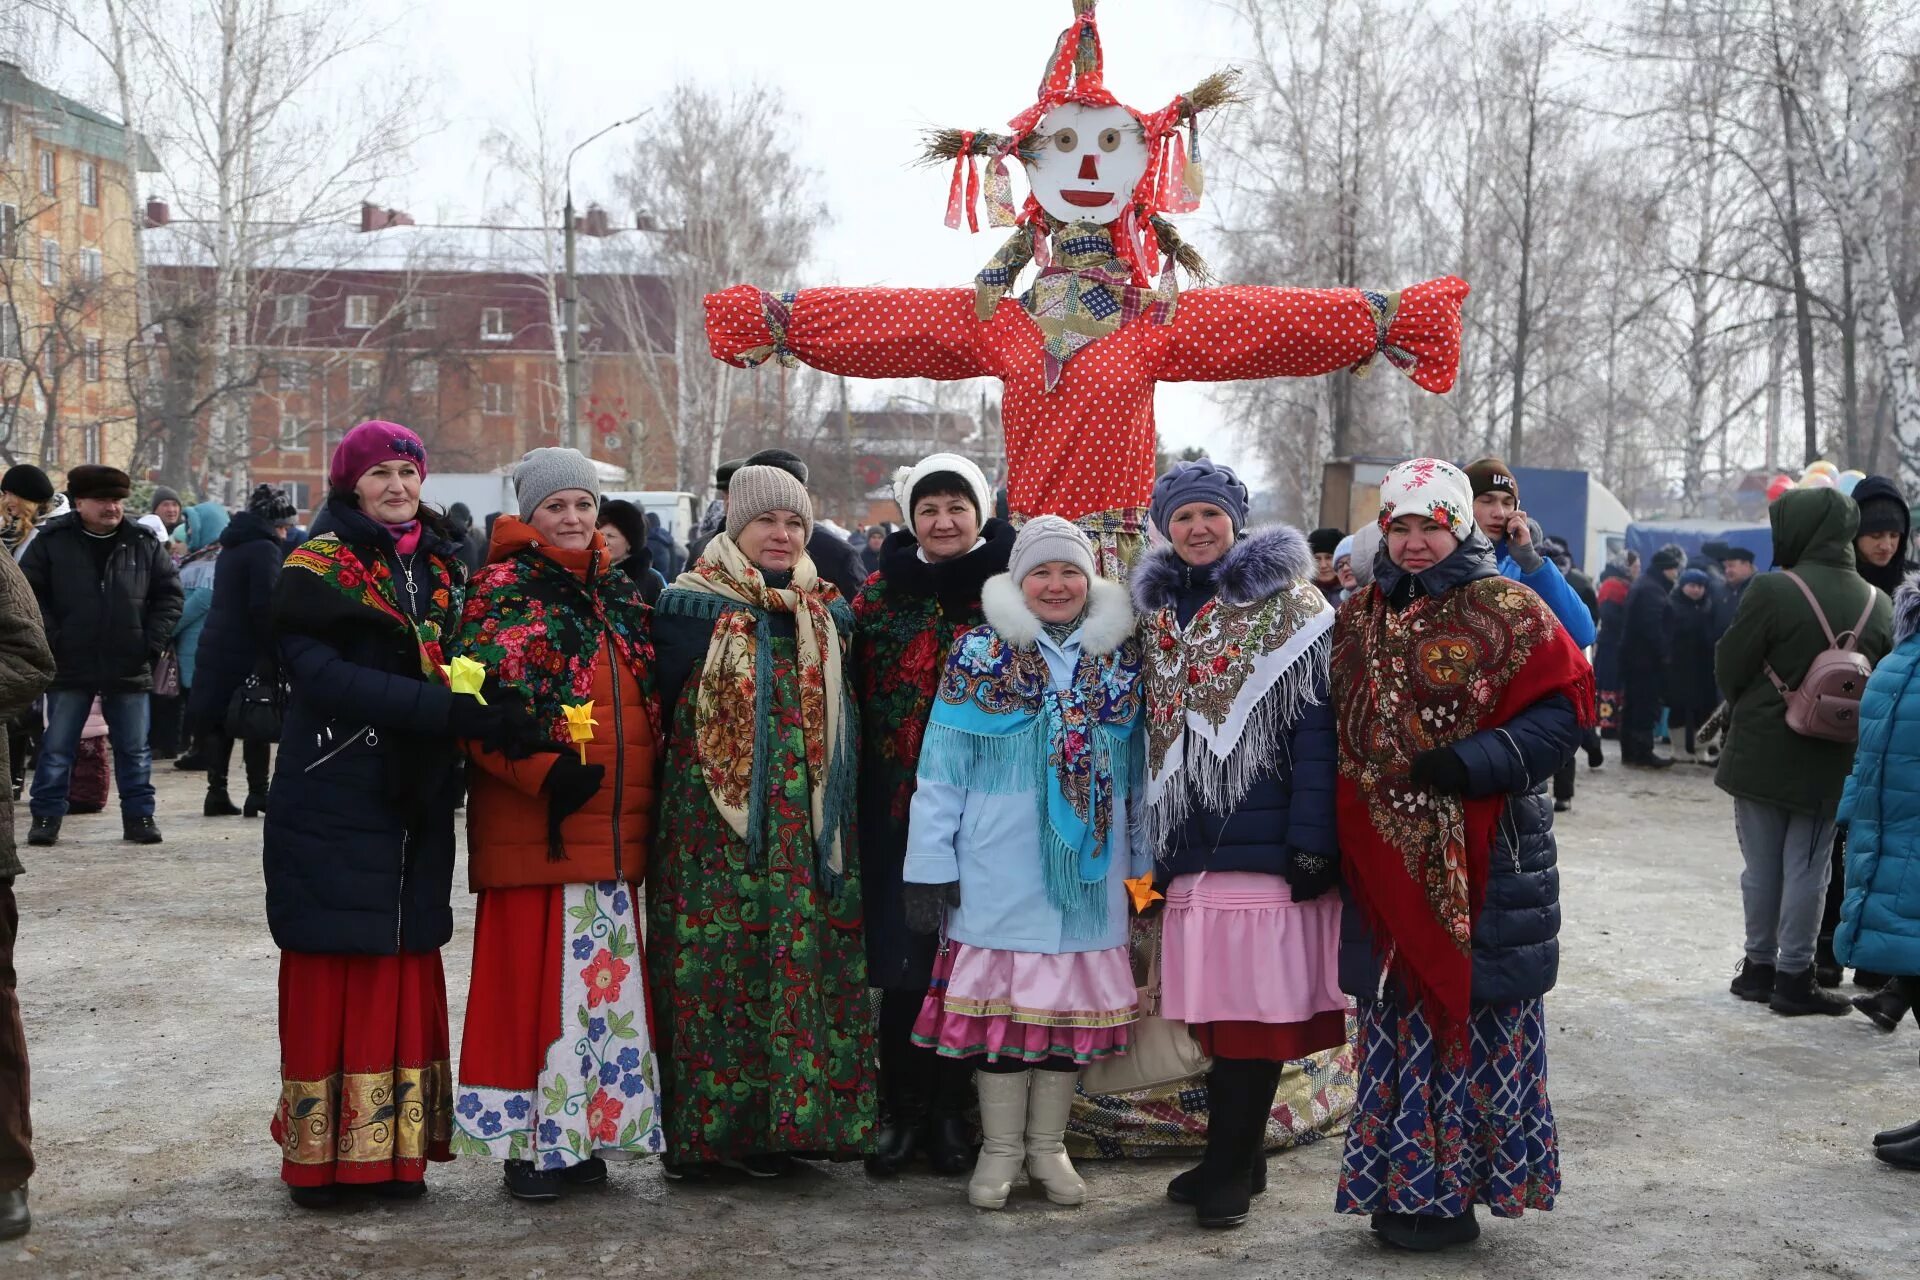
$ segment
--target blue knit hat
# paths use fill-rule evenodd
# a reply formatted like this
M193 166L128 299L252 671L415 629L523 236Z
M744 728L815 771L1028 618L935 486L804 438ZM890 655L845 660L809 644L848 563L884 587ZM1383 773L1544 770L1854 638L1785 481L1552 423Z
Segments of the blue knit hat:
M1229 514L1236 533L1245 526L1251 494L1231 468L1205 459L1177 462L1170 471L1158 478L1153 489L1149 513L1151 522L1163 536L1169 536L1168 525L1174 513L1180 508L1193 502L1211 502Z

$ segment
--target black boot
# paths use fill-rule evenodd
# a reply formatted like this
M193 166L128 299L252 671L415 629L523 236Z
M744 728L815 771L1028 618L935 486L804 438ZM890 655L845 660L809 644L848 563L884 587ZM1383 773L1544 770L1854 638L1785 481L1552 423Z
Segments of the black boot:
M935 1173L950 1176L971 1172L976 1156L973 1126L967 1115L974 1105L973 1069L965 1061L941 1057L932 1050L918 1050L933 1057L933 1084L932 1105L927 1124L926 1153Z
M1876 1133L1872 1140L1875 1147L1906 1142L1920 1137L1920 1120L1899 1128Z
M1391 1214L1377 1229L1382 1239L1401 1249L1417 1252L1432 1252L1454 1246L1470 1243L1478 1239L1480 1232L1474 1208L1470 1205L1464 1215L1452 1218L1429 1214Z
M1264 1190L1266 1124L1281 1071L1281 1063L1261 1060L1247 1061L1216 1062L1216 1072L1227 1066L1232 1077L1231 1124L1223 1135L1221 1176L1204 1185L1195 1206L1198 1225L1210 1228L1230 1228L1242 1225L1250 1214L1256 1169ZM1212 1138L1220 1113L1210 1105L1209 1134Z
M310 1187L300 1186L288 1186L289 1197L296 1206L312 1210L331 1208L339 1202L340 1196L338 1188L332 1185Z
M1812 972L1817 983L1823 987L1838 987L1843 980L1844 972L1835 955L1833 948L1833 934L1824 932L1817 937L1816 952Z
M1167 1186L1167 1198L1175 1204L1197 1205L1213 1184L1224 1175L1226 1138L1233 1124L1232 1100L1236 1085L1230 1060L1217 1060L1206 1076L1208 1095L1208 1119L1205 1151L1199 1164L1173 1178Z
M30 846L49 847L57 844L63 819L57 817L33 817L27 841Z
M1920 1170L1920 1137L1913 1137L1900 1142L1883 1144L1876 1147L1874 1151L1876 1158L1898 1168L1910 1170Z
M1858 995L1851 998L1852 1005L1868 1017L1881 1031L1889 1033L1896 1031L1901 1021L1908 1013L1910 1006L1905 996L1891 984L1869 994Z
M150 816L123 816L123 841L139 844L157 844L163 842L163 838L154 818Z
M894 1177L912 1163L923 1147L930 1106L928 1070L923 1058L910 1047L886 1055L881 1068L881 1116L873 1153L866 1158L867 1173L877 1177Z
M1878 991L1886 988L1892 980L1889 975L1868 970L1856 969L1853 976L1853 985L1861 989L1869 991Z
M0 1240L11 1240L27 1234L31 1227L31 1216L29 1211L27 1186L0 1193Z
M250 788L245 798L242 812L244 817L250 818L264 815L267 809L268 797L268 791L266 787L262 787L259 791L255 791Z
M1745 1001L1765 1003L1771 999L1776 980L1776 970L1774 965L1759 964L1743 958L1739 964L1729 989L1737 997Z
M533 1202L546 1202L560 1199L562 1184L560 1176L552 1171L537 1169L530 1160L506 1160L503 1169L504 1183L510 1194L517 1199Z
M238 816L241 812L240 808L234 805L224 785L215 788L210 786L203 805L203 815L208 818Z
M1796 972L1778 971L1769 1005L1774 1012L1783 1016L1827 1015L1832 1016L1844 1015L1853 1009L1847 998L1816 984L1813 969L1804 969Z

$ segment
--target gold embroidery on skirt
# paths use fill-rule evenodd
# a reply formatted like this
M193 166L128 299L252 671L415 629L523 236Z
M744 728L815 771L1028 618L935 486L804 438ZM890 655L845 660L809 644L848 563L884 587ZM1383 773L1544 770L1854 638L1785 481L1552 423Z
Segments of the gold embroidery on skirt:
M397 1068L390 1072L336 1075L317 1081L283 1081L281 1110L283 1154L290 1164L369 1163L426 1159L433 1146L450 1141L452 1126L450 1064L444 1060L419 1068Z

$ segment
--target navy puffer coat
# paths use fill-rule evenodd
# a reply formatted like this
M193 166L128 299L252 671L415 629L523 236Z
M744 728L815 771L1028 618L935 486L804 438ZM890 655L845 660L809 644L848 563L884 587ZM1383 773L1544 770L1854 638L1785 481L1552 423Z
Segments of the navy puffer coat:
M279 529L249 511L235 515L219 537L222 550L216 564L211 607L199 641L197 669L189 703L190 715L201 722L222 726L233 694L258 667L270 665L274 655L272 639L272 596L286 551Z
M275 592L274 619L283 670L293 690L277 755L264 839L267 916L277 946L289 951L360 954L433 951L449 941L458 777L448 723L453 696L447 686L425 679L417 640L397 621L356 606L307 569L283 571ZM331 529L362 565L396 564L392 535L351 506L334 500L328 507ZM427 533L412 564L417 576L436 568L448 571L456 585L445 607L432 600L432 587L419 593L420 613L440 619L448 636L459 615L465 567L452 543ZM395 608L407 594L393 589L402 576L397 569L378 589Z
M1538 998L1553 988L1557 980L1561 916L1553 808L1549 788L1554 774L1576 754L1582 737L1576 710L1566 697L1554 696L1528 707L1503 725L1481 731L1452 746L1468 768L1468 798L1505 794L1509 797L1490 856L1485 897L1474 924L1472 998L1476 1004L1503 1004ZM1361 1000L1374 1000L1380 992L1380 974L1373 936L1349 895L1343 913L1339 970L1342 991ZM1475 552L1484 542L1476 536L1442 564L1418 576L1422 587L1435 594L1480 577L1495 576L1490 553ZM1396 569L1383 579L1389 591L1400 575ZM1484 553L1485 572L1478 562Z

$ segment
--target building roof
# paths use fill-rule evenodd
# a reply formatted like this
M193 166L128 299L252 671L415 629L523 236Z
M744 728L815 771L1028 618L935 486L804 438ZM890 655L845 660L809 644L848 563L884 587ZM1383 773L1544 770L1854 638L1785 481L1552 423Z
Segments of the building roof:
M563 233L557 228L449 224L401 225L363 233L355 222L260 225L254 270L383 271L444 274L466 272L530 274L559 273L564 262ZM664 276L654 245L656 233L620 229L604 236L576 235L576 273L580 276ZM159 267L212 269L215 223L175 217L165 225L146 228L141 237L148 264Z
M30 79L17 64L0 59L0 101L21 110L33 135L49 139L59 145L117 163L124 157L125 122L65 96ZM162 167L143 137L139 141L140 171L157 173Z

